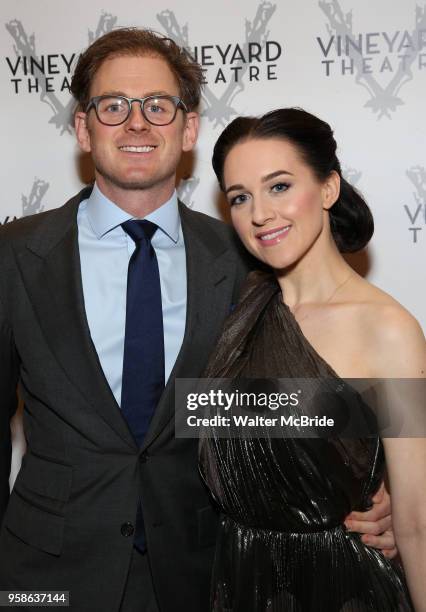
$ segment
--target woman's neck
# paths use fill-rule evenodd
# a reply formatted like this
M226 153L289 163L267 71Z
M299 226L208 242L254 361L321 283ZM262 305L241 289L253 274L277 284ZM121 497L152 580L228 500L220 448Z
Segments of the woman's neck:
M275 271L277 279L283 294L283 300L292 311L305 304L316 304L327 303L335 291L342 286L351 275L355 275L354 271L346 262L333 242L319 240L293 267Z

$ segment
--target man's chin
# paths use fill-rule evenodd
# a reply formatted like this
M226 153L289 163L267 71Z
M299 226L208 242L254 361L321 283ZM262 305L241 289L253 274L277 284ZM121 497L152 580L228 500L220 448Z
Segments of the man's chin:
M170 176L165 176L145 177L137 176L125 178L119 177L108 173L97 168L96 171L97 176L105 183L114 188L126 191L132 191L145 190L157 187L171 180L174 176L174 173Z
M150 179L138 177L126 179L122 179L118 177L102 172L98 170L97 174L102 177L102 181L112 186L126 191L130 191L145 190L151 188L159 183L158 177L155 179Z
M131 191L144 190L151 188L156 184L155 182L145 181L110 181L114 186L123 190Z

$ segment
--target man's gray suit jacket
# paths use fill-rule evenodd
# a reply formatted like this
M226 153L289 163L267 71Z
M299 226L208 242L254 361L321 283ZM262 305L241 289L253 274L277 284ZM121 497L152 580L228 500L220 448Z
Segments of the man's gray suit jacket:
M161 612L201 612L208 609L209 583L214 546L217 515L199 476L197 465L197 440L174 438L174 379L200 376L232 304L236 301L248 268L229 226L179 204L187 260L188 294L185 336L174 369L154 415L143 447L138 449L105 378L90 335L84 306L78 245L77 213L79 202L89 196L88 187L60 208L9 223L0 230L0 590L70 590L71 611L118 612L132 552L132 533L138 502L141 495L153 580ZM17 383L24 403L24 427L28 448L10 498L8 485L11 457L9 421L17 406Z

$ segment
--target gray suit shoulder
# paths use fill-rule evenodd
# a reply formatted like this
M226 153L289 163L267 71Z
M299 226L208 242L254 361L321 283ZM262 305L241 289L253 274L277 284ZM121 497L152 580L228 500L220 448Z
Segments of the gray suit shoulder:
M180 202L179 204L181 213L187 222L190 222L193 232L195 232L201 240L206 240L210 245L214 244L216 249L220 244L227 249L232 256L240 271L239 274L245 275L250 270L257 266L254 260L244 247L232 226L222 221L201 212L190 209Z
M65 227L75 221L79 202L91 192L84 189L61 206L56 208L19 218L10 222L0 226L0 247L6 243L17 243L24 241L33 236L42 234L46 231L49 235L53 227Z
M180 210L184 212L188 215L194 220L198 220L199 223L206 223L219 226L226 226L227 224L220 220L207 214L189 207L183 202L179 199L179 206Z
M205 213L188 208L186 205L180 202L181 213L183 212L191 221L191 226L199 228L201 235L204 231L218 235L216 236L240 250L240 242L233 228L228 224L223 221L213 217Z
M55 218L56 211L60 209L59 208L41 212L15 219L1 226L0 227L0 239L11 239L30 234L33 230L42 226L51 219Z

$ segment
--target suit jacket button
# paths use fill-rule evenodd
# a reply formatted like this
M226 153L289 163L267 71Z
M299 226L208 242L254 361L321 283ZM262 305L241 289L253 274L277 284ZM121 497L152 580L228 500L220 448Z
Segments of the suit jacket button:
M125 537L130 537L134 532L134 527L130 522L126 522L121 525L121 534Z
M148 453L145 451L140 454L139 459L141 463L146 463L146 462L148 459Z

